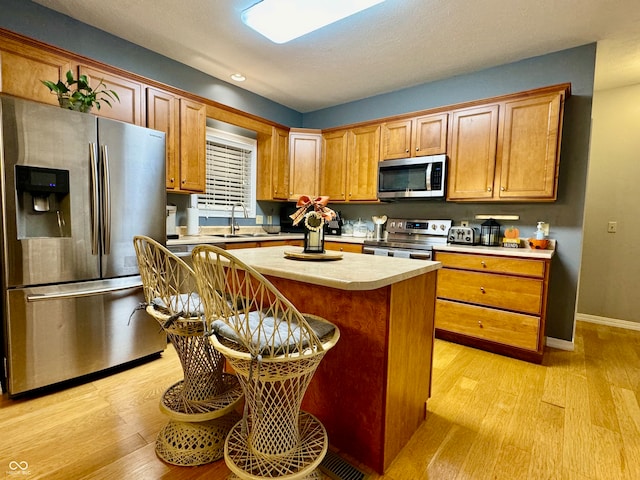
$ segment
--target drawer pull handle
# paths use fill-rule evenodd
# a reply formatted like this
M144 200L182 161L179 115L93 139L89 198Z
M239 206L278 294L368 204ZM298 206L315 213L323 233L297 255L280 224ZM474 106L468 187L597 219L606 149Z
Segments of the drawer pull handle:
M486 265L485 261L482 261L480 262L482 266L486 268Z
M479 319L478 324L480 328L483 328L482 320L481 322Z
M480 290L483 294L486 293L484 287L483 288L481 285Z

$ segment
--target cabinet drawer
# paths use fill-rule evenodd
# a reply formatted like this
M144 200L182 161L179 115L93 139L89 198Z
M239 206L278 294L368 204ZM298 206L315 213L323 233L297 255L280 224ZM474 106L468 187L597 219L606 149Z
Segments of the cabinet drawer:
M499 311L484 307L464 304L438 299L436 305L435 327L439 329L449 331L520 348L536 351L538 348L540 317L509 312Z
M472 270L519 275L533 276L543 278L545 271L545 260L540 260L500 257L500 256L437 252L434 260L441 262L444 267L456 268L468 270Z
M541 311L543 284L542 280L527 278L448 269L438 270L437 297L461 301L539 315Z

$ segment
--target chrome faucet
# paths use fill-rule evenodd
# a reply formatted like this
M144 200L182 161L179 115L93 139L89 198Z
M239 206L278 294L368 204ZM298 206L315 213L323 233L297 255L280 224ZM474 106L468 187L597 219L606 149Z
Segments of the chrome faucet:
M233 204L232 207L231 211L230 224L230 233L233 234L239 229L239 227L235 221L235 210L236 204ZM240 203L236 205L242 206L244 214L244 218L248 218L248 215L247 210L244 204Z

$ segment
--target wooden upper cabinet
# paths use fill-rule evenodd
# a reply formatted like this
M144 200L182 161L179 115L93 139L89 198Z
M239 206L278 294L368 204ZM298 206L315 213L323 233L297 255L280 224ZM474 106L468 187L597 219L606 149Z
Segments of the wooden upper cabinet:
M449 175L447 199L461 201L552 201L557 198L557 189L560 143L563 119L564 101L569 88L565 86L558 90L529 91L503 102L453 111L451 117L449 155Z
M500 185L498 195L503 199L523 198L556 200L557 194L558 164L562 122L561 112L564 99L564 92L505 103L502 141L499 145L497 166L500 172Z
M47 80L55 82L61 79L65 79L66 72L72 69L70 59L5 38L0 38L0 91L7 94L52 105L58 105L57 96L50 91L40 80Z
M206 188L206 105L184 98L180 98L180 166L180 190L194 193L205 192Z
M377 201L377 191L378 169L380 146L380 125L373 125L351 129L351 138L349 143L347 177L348 195L348 201Z
M205 193L206 184L206 106L199 103L156 88L147 88L147 127L166 132L166 185L167 191L177 193Z
M391 122L386 122L381 125L381 149L380 158L383 160L406 158L411 156L411 141L413 120L410 119Z
M420 156L442 154L446 152L448 113L429 115L418 117L414 120L414 126L412 140L412 150L413 156Z
M380 159L385 160L405 158L446 153L448 113L441 113L421 116L413 118L383 123L381 127L381 146Z
M283 200L288 200L290 167L289 158L289 131L274 127L274 145L272 171L273 192L272 199Z
M180 183L180 167L178 159L179 147L179 131L178 127L179 119L178 105L179 101L174 94L153 88L147 88L147 127L161 131L166 134L166 188L170 191L179 189Z
M294 201L301 195L308 195L313 196L319 194L319 176L321 156L322 135L319 130L303 130L291 129L289 136L289 150L290 164L289 187L289 198Z
M289 134L288 130L272 127L271 133L258 133L257 183L257 190L256 194L258 200L287 200L289 197L289 161L288 148Z
M101 85L101 89L113 90L118 94L120 101L114 100L109 100L112 106L111 108L103 102L101 102L101 109L94 108L91 113L107 118L143 126L146 122L144 116L144 85L134 80L94 67L83 65L78 66L79 75L86 75L92 88L96 88L101 79L107 87Z
M319 193L330 197L331 201L345 201L347 198L347 170L349 138L349 130L342 130L323 134L322 159L320 173L320 186Z
M457 110L451 114L451 129L449 155L448 184L447 199L451 200L480 199L492 199L494 179L498 129L498 104Z

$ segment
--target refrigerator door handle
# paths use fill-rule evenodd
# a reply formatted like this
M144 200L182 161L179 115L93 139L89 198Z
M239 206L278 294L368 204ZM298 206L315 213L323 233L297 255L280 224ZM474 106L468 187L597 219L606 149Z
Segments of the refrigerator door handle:
M90 200L91 204L91 250L93 255L99 255L99 215L98 176L98 164L96 156L97 152L95 143L90 143L90 164L91 182L90 186L91 190Z
M103 254L110 254L111 226L111 198L110 183L109 162L107 145L101 145L102 153L102 185L103 201L102 205L103 217Z
M142 282L134 283L135 284L121 285L104 288L74 291L70 292L59 292L44 294L39 294L27 295L26 298L27 302L31 302L44 301L58 299L69 299L74 298L96 296L119 291L142 288Z

